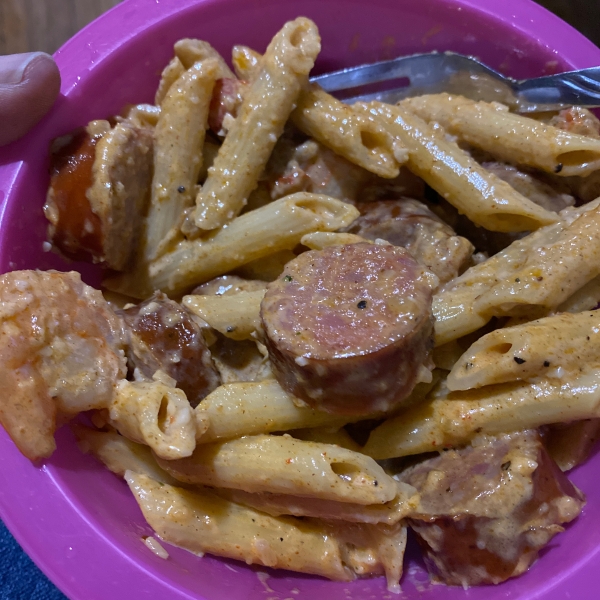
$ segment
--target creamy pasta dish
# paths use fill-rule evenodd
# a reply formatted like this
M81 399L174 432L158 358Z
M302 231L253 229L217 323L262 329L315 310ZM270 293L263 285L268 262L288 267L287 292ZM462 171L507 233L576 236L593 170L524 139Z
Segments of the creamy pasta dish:
M21 452L34 462L53 454L55 428L84 412L71 426L82 448L124 479L159 540L188 550L345 581L385 575L390 592L399 590L408 528L414 530L433 580L452 585L496 584L527 571L545 545L581 512L586 500L565 473L587 458L600 432L600 197L600 120L580 107L524 118L504 106L446 94L412 97L397 104L340 102L307 79L321 47L315 23L302 17L285 24L262 54L242 45L233 48L231 67L206 41L181 39L161 77L154 104L127 106L121 115L91 123L54 141L50 184L44 208L51 245L65 257L101 264L105 274L102 292L85 285L77 272L14 271L0 276L1 422Z

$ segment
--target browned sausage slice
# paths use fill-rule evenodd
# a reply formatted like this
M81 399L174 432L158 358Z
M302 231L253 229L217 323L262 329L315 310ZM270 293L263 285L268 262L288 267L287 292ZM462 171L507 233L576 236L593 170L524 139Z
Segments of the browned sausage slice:
M126 327L128 338L128 359L133 368L137 368L147 377L151 377L159 369L177 381L177 386L184 391L190 403L194 407L208 394L220 384L220 379L199 326L185 308L159 292L144 302L121 311Z
M470 259L475 247L465 238L458 236L451 228L439 218L423 203L410 198L401 198L396 200L386 200L356 204L362 215L348 228L349 232L357 234L367 239L383 239L395 245L405 247L418 262L427 267L439 277L440 285L459 275Z
M311 405L326 411L350 415L365 415L387 410L405 399L414 386L419 368L426 358L432 343L431 289L425 272L404 248L361 243L304 253L288 263L281 277L269 284L261 306L261 316L271 363L277 379L287 391Z
M569 481L546 452L536 431L526 431L491 438L483 436L463 450L451 450L408 469L397 478L416 487L420 494L420 506L409 522L425 552L425 561L434 578L447 584L467 586L488 583L496 584L525 572L541 550L557 532L563 531L561 525L576 518L584 505L583 496Z
M111 128L107 121L91 122L86 129L80 129L65 137L55 141L52 155L51 180L44 211L50 223L49 238L60 251L71 258L99 262L112 269L123 270L129 266L137 247L143 221L140 217L144 212L151 180L153 131L123 122Z
M223 127L227 128L227 116L232 120L236 117L247 84L236 79L230 78L223 78L216 81L211 100L209 111L208 123L211 130L218 135L224 135Z

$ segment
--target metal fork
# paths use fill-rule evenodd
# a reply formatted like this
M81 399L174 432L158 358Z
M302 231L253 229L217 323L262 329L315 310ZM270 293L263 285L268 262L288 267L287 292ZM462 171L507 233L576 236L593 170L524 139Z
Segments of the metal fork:
M569 106L600 107L600 67L596 67L519 81L504 76L474 58L447 52L442 53L418 54L345 69L311 78L322 87L347 102L378 100L394 103L404 98L418 95L445 92L459 94L475 100L498 101L508 105L517 112L525 113L559 109ZM385 88L374 92L364 88L375 84Z

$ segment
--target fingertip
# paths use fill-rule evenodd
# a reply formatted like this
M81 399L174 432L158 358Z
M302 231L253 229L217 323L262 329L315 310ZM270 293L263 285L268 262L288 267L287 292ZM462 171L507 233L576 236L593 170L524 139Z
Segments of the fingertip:
M53 95L55 99L59 92L61 80L58 67L52 56L43 52L35 52L24 70L23 79L23 83L34 82L43 82L48 88L49 96Z
M41 52L0 57L0 145L5 145L26 134L51 108L60 90L60 74L57 66L51 55Z

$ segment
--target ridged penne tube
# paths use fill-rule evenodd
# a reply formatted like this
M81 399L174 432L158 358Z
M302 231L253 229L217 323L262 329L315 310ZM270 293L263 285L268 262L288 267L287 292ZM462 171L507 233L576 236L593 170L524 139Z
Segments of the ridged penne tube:
M408 160L408 152L401 142L394 139L377 118L366 113L359 114L350 106L336 99L316 84L312 84L301 93L296 108L291 115L292 122L302 131L353 163L381 177L394 179L399 173L399 166Z
M232 50L232 62L235 73L240 80L251 82L260 72L261 54L244 45L235 45Z
M597 276L578 290L557 307L557 312L563 312L576 313L591 310L597 307L600 303L600 276Z
M393 139L376 118L366 114L358 115L352 107L338 100L326 92L317 84L312 84L303 89L300 93L296 107L290 117L296 127L351 162L383 178L393 178L398 176L400 165L406 162L408 154L401 144ZM262 55L244 46L237 46L233 48L232 58L236 72L241 79L248 81L254 80L260 70Z
M288 262L296 258L296 254L291 250L283 249L245 264L236 269L236 273L243 278L250 280L260 280L266 282L274 281L283 271Z
M182 302L185 307L205 321L212 327L227 337L236 340L252 339L254 334L261 331L260 314L260 304L264 295L264 290L257 291L241 291L234 295L190 295L183 298Z
M272 517L261 512L227 501L206 490L190 491L156 482L148 476L127 472L126 479L148 523L164 541L196 553L208 553L240 560L249 563L319 575L338 580L349 581L355 578L354 573L343 564L339 546L334 538L317 522L309 522L291 517Z
M501 160L531 166L560 176L587 175L600 168L600 139L576 134L544 124L536 120L509 112L506 106L496 103L477 102L463 97L446 94L437 94L411 98L401 102L402 107L413 112L423 119L441 124L447 132L474 146L482 149Z
M160 466L176 479L185 483L198 484L243 490L252 493L270 492L360 504L381 504L391 500L397 495L395 480L388 476L378 464L367 456L331 445L300 441L288 436L257 435L229 441L198 446L192 456L175 461L157 459Z
M187 38L176 41L174 48L175 54L185 69L190 69L195 63L210 59L216 60L217 65L217 78L235 78L234 74L218 51L207 42L202 40Z
M341 425L349 421L332 414L296 405L293 398L274 380L258 382L241 382L222 385L205 397L195 410L196 416L209 422L207 431L196 442L205 443L220 439L229 439L251 435L326 425Z
M132 441L114 432L99 431L78 425L70 426L76 437L78 445L82 452L93 455L99 460L112 472L123 477L126 471L147 475L156 481L178 486L178 482L157 465L156 461L149 447Z
M569 208L561 211L561 222L543 228L512 244L489 259L469 269L462 275L446 284L433 300L433 312L436 318L435 325L436 346L461 337L482 327L494 316L521 316L525 314L532 318L544 316L548 309L555 308L600 274L600 237L597 233L600 229L600 199L579 208Z
M333 444L352 451L361 452L361 447L349 434L343 426L335 425L324 425L324 426L305 428L293 430L291 434L294 438L306 441L321 443Z
M565 374L560 378L542 377L532 382L501 384L468 391L450 393L444 398L427 401L386 421L372 432L362 452L377 459L397 457L439 450L445 447L464 445L478 432L495 434L539 427L543 425L600 417L600 368L596 365L587 365L580 371Z
M161 112L155 131L154 154L154 173L146 227L145 260L151 260L160 255L179 232L184 210L193 204L193 194L202 164L203 148L209 108L217 72L217 63L211 59L196 64L182 74L172 85L162 103Z
M407 528L400 522L393 525L381 524L374 525L358 523L348 523L340 521L330 521L325 525L330 529L331 533L339 542L343 552L344 562L351 567L353 571L361 577L371 577L385 574L388 591L394 594L401 594L401 589L399 583L403 573L403 562L407 539Z
M391 525L397 523L414 511L418 504L418 494L416 489L408 484L397 482L398 492L395 498L387 503L367 506L357 504L277 494L253 494L239 490L225 489L216 490L216 494L229 500L255 509L273 516L288 515L302 517L310 517L336 521L340 520L349 522L374 524L383 523Z
M196 553L208 553L240 560L244 562L323 576L335 580L350 581L359 576L369 577L386 574L389 590L397 590L402 571L403 559L406 542L406 528L400 523L392 525L333 522L329 523L313 519L297 519L293 517L273 517L219 497L207 490L190 491L156 482L144 475L127 472L126 479L148 523L164 541Z
M548 317L520 325L498 329L481 337L459 359L449 374L446 383L449 391L467 390L488 385L528 379L549 374L577 370L584 364L600 364L600 313L596 311L574 314L566 313Z
M160 107L170 88L175 82L186 70L182 64L178 57L174 56L161 73L161 77L155 96L155 104Z
M161 381L133 382L122 380L117 384L115 397L109 407L110 423L123 435L133 441L150 446L157 456L169 460L190 456L195 448L196 424L192 409L183 391L167 385Z
M359 215L358 210L352 205L326 196L301 192L280 199L258 209L242 215L206 239L179 242L175 249L148 266L140 265L137 271L109 279L104 282L108 289L142 299L148 297L156 289L160 289L171 295L177 295L186 292L195 285L204 282L254 260L274 253L280 250L294 248L305 234L316 231L333 231L351 224Z
M355 105L356 109L380 118L391 134L408 149L408 168L421 178L474 223L492 231L509 232L530 231L558 220L558 215L539 206L520 194L507 183L486 170L456 144L446 139L443 134L414 114L399 107L374 102L368 105Z
M326 247L338 245L344 245L358 243L374 243L356 234L332 232L312 232L302 237L300 243L312 250L321 250Z
M197 196L195 222L200 229L210 230L218 228L230 221L242 210L251 192L255 188L296 101L320 50L320 39L316 25L305 17L287 23L274 37L261 60L261 72L246 91L236 119L228 132L205 182Z
M147 104L139 104L135 105L128 105L122 113L122 116L135 127L155 127L161 112L160 106L158 106Z
M405 494L413 496L408 500L402 500L398 497L386 505L361 507L356 505L289 497L256 495L230 490L219 490L217 493L227 499L231 496L235 502L265 512L273 517L280 518L279 509L326 515L327 522L318 521L339 544L342 555L342 562L360 577L386 574L388 590L395 593L399 591L399 581L402 575L404 552L406 544L406 529L398 518L398 514L407 514L417 502L418 495L412 486L407 486ZM307 522L316 522L309 518Z

